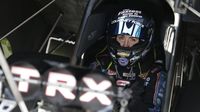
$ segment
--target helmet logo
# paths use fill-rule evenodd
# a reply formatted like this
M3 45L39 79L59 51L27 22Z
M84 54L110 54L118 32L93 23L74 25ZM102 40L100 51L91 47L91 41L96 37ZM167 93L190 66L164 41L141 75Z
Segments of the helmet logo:
M121 33L126 34L127 34L131 35L134 28L134 24L129 22L130 23L120 22L119 23L119 27L118 34L123 34Z
M141 15L142 11L136 10L125 9L121 11L118 13L118 17L120 15L132 17L141 17Z
M127 58L120 58L119 57L118 62L121 66L125 66L128 65L129 61Z

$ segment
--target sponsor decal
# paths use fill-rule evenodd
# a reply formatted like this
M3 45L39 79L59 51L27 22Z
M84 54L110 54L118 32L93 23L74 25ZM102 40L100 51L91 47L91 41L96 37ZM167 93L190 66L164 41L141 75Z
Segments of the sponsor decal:
M101 104L106 105L110 105L111 103L111 101L108 96L104 95L106 94L99 93L92 91L91 92L87 92L80 96L80 101L87 102L89 102L96 98L100 103L101 101ZM94 79L88 77L84 77L83 80L84 82L90 89L98 91L102 91L101 92L106 90L106 89L110 88L112 84L108 81L105 80L101 82L98 84L96 83Z
M23 80L28 80L32 78L38 78L36 79L40 78L40 74L37 70L32 68L28 68L22 67L12 66L11 69L11 71L14 75L19 76L20 79ZM29 91L29 83L26 81L19 81L18 86L18 90L21 92L25 92L25 93Z
M151 78L149 77L147 77L145 81L144 86L148 86L148 85L150 82Z
M102 75L98 74L92 74L84 76L78 81L76 77L71 72L67 70L57 69L49 69L45 74L41 75L40 74L37 69L36 69L32 67L12 66L11 68L11 72L13 73L15 80L17 83L18 90L23 93L26 93L27 96L29 92L35 89L40 90L41 86L42 87L43 93L42 93L44 96L45 100L50 102L54 104L59 104L64 105L63 102L67 102L72 101L78 98L80 102L86 103L95 102L96 105L107 106L112 104L112 100L110 95L113 91L113 87L111 81L106 78ZM32 88L33 86L37 85L37 87ZM77 91L79 91L80 95L77 94ZM110 94L106 94L104 93L109 92L110 92ZM91 103L90 106L92 105Z
M137 75L134 73L123 73L123 77L135 77Z
M76 80L74 76L70 74L58 73L54 72L50 72L48 76L48 83L51 84L47 86L45 91L45 95L48 96L52 96L50 97L56 96L56 92L59 91L65 99L69 99L71 100L75 99L75 96L73 92L72 94L72 91L76 86L77 81ZM55 84L59 83L60 83L60 86L58 85L59 86L52 85ZM67 86L65 87L67 88L63 87L63 86ZM62 87L61 84L63 85Z
M121 66L125 66L128 65L129 61L127 58L120 58L119 57L118 62Z
M107 74L111 76L116 75L116 72L114 70L108 69L108 70Z
M113 87L112 83L108 80L106 80L104 76L97 73L90 73L85 75L80 82L80 87L85 88L87 88L91 90L92 91L80 91L80 95L79 100L81 101L81 105L86 109L88 109L88 108L93 112L97 110L101 110L102 108L109 107L111 104L112 106L113 96L109 95L112 94L113 88Z
M123 51L119 51L118 50L117 55L122 57L126 57L130 56L130 52Z
M125 86L130 85L130 81L122 80L117 80L116 83L117 86Z

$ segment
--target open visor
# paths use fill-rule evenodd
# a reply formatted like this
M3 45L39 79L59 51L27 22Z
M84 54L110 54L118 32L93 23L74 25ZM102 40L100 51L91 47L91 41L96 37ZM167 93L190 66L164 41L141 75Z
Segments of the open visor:
M129 35L133 37L137 38L142 41L144 41L148 38L147 35L147 28L142 24L140 22L127 20L123 19L118 19L120 20L116 20L112 21L111 25L110 26L109 36L112 37L118 35Z

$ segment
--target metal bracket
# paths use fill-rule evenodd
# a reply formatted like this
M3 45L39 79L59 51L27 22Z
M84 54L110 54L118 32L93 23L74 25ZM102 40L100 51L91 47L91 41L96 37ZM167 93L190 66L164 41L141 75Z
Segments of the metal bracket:
M200 18L200 13L191 6L186 3L182 1L181 4L183 6L193 13L194 14Z
M176 0L175 3L174 7L174 11L181 14L186 14L187 12L187 8L182 5L183 0ZM189 4L189 0L185 0L185 3Z
M176 0L175 5L175 12L183 14L186 14L188 10L197 16L200 17L200 12L199 12L195 9L193 5L194 5L194 0Z

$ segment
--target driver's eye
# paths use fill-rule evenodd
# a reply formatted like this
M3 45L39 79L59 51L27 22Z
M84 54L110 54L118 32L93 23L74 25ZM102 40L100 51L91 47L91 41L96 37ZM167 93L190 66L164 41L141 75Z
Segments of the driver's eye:
M135 38L130 38L131 43L132 42L135 42L139 39Z
M124 40L125 38L125 36L118 36L117 38L120 40Z

